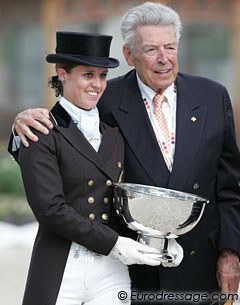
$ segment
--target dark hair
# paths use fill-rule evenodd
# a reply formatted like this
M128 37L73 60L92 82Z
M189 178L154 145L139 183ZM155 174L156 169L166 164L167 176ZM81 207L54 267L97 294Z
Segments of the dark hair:
M48 80L48 87L53 88L55 92L55 96L58 97L59 95L63 95L63 86L62 82L58 77L58 75L57 75L50 77ZM56 66L56 72L58 68L62 68L63 69L69 74L70 74L73 68L79 65L79 64L67 62L68 63L57 63Z

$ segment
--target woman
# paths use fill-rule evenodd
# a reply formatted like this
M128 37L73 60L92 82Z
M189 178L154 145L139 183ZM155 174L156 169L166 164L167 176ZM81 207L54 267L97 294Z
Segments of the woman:
M119 233L124 234L124 227L112 208L113 196L112 182L121 181L123 174L123 164L124 150L122 138L117 128L111 128L99 120L97 104L106 87L107 69L119 66L118 60L109 57L109 50L112 36L65 32L58 32L56 54L49 54L46 59L50 63L56 63L57 76L50 78L49 84L60 98L51 111L51 116L54 126L48 137L38 133L39 139L37 143L31 143L28 149L21 146L18 157L27 198L39 224L39 228L34 245L24 298L23 305L81 305L122 304L122 300L118 298L118 293L124 290L130 296L130 282L127 265L136 263L141 264L160 265L159 257L152 249L129 238L119 236ZM124 304L130 304L129 297Z

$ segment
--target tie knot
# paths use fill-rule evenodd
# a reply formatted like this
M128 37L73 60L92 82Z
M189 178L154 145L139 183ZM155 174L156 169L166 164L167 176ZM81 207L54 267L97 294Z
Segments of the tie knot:
M154 98L153 99L153 103L154 103L156 107L162 107L163 102L166 100L165 96L162 94L155 94Z

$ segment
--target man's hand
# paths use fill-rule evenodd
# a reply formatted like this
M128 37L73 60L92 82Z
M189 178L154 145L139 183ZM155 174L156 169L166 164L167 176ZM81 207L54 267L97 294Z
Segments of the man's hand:
M47 128L42 125L45 124L48 128L52 129L53 128L53 124L51 122L49 118L49 111L46 109L40 108L36 108L34 109L29 109L22 112L17 115L14 122L14 128L21 140L24 146L28 147L29 146L28 139L29 139L35 142L38 141L38 137L30 130L30 126L42 133L47 135L49 132Z
M237 255L233 250L227 249L223 249L225 250L221 250L219 256L217 264L217 277L218 283L222 293L237 293L239 285L240 277L240 271L239 260Z

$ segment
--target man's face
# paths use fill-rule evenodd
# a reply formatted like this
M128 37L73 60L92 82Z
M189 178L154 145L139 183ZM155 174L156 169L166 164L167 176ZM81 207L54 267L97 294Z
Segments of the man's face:
M166 27L155 25L142 25L137 27L136 32L136 49L133 53L127 46L124 46L123 51L128 64L129 66L134 66L142 82L157 92L162 92L175 81L178 72L177 49L177 41L176 36L172 27Z

